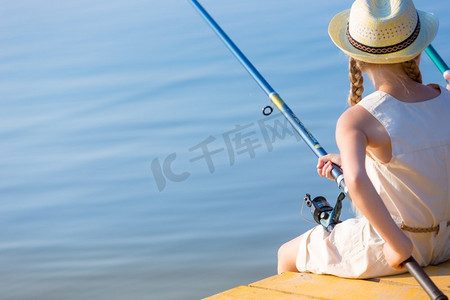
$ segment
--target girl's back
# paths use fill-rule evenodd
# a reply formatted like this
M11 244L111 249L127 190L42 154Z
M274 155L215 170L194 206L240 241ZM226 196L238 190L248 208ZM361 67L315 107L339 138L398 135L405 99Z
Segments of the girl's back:
M387 163L378 162L375 158L368 156L366 162L366 170L374 186L394 219L407 233L415 247L414 256L423 264L438 263L450 258L449 230L447 223L450 218L450 123L448 117L450 113L450 93L441 87L439 97L425 101L410 103L400 101L386 93L379 91L368 96L358 104L363 107L369 112L383 125L390 137L392 148L392 159Z

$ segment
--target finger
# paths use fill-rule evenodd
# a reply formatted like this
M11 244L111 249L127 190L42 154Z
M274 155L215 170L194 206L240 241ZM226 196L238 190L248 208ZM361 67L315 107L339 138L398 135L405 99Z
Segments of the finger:
M319 158L318 160L317 169L322 168L324 164L324 162Z
M324 177L322 175L321 169L320 170L318 167L317 172L320 177Z
M448 80L450 79L450 70L449 72L448 70L444 72L444 78Z
M320 177L324 177L324 173L323 166L322 167L318 167L317 170L317 172Z
M392 268L398 271L406 271L406 267L402 264L395 266L391 266Z
M333 179L333 177L331 173L333 168L333 164L331 162L327 162L326 166L324 167L326 175L327 178L332 179Z
M327 177L328 179L329 173L329 166L330 162L326 162L323 167L322 170L323 177Z
M329 179L334 180L334 178L332 174L332 173L334 166L331 162L329 168L330 168L329 171L330 169L329 174Z
M394 269L398 271L400 271L404 269L403 263L401 261L400 263L393 261L388 261L388 265L393 269Z
M325 167L327 163L327 161L322 158L324 157L320 158L319 158L317 167L317 171L320 176L323 177L326 175L325 168Z
M450 91L450 71L448 70L444 72L444 78L446 79L447 83L449 83L446 87L448 91L449 90Z
M324 155L326 156L322 156L318 158L318 163L317 167L319 168L323 167L326 163L328 160L329 162L329 158L328 156L330 155Z

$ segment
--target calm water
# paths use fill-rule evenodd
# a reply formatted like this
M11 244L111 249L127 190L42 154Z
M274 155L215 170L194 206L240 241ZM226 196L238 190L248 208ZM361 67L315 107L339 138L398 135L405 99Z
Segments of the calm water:
M260 110L269 100L232 56L186 0L146 1L46 1L6 0L0 7L0 194L0 291L2 299L198 299L238 285L252 282L276 273L276 252L280 244L313 226L302 219L300 212L302 197L306 193L326 195L333 204L338 191L334 184L315 176L315 157L305 145L297 140L280 115L264 118ZM335 121L346 106L347 81L346 58L332 44L327 35L327 23L335 13L350 5L336 1L221 1L203 0L203 4L236 42L329 152L336 151L333 135ZM441 21L440 33L433 45L450 62L450 6L438 1L415 1L419 8L436 12ZM443 83L436 68L424 56L422 69L426 81ZM348 202L343 215L351 216Z

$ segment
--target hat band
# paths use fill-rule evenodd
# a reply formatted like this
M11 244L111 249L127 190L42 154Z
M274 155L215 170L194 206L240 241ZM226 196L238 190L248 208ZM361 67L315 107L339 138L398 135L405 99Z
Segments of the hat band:
M392 46L376 47L365 45L355 40L351 35L349 31L349 23L347 23L347 29L346 34L349 41L352 46L364 52L372 54L387 54L397 52L406 48L414 42L417 38L420 32L421 25L420 22L419 15L417 15L417 22L416 27L412 34L408 38L401 42Z

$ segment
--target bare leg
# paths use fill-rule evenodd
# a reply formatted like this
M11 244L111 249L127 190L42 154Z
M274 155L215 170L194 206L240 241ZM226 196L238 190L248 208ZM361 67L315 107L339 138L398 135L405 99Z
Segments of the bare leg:
M299 246L301 236L287 242L280 247L278 251L278 274L285 272L298 272L296 265L296 262Z

